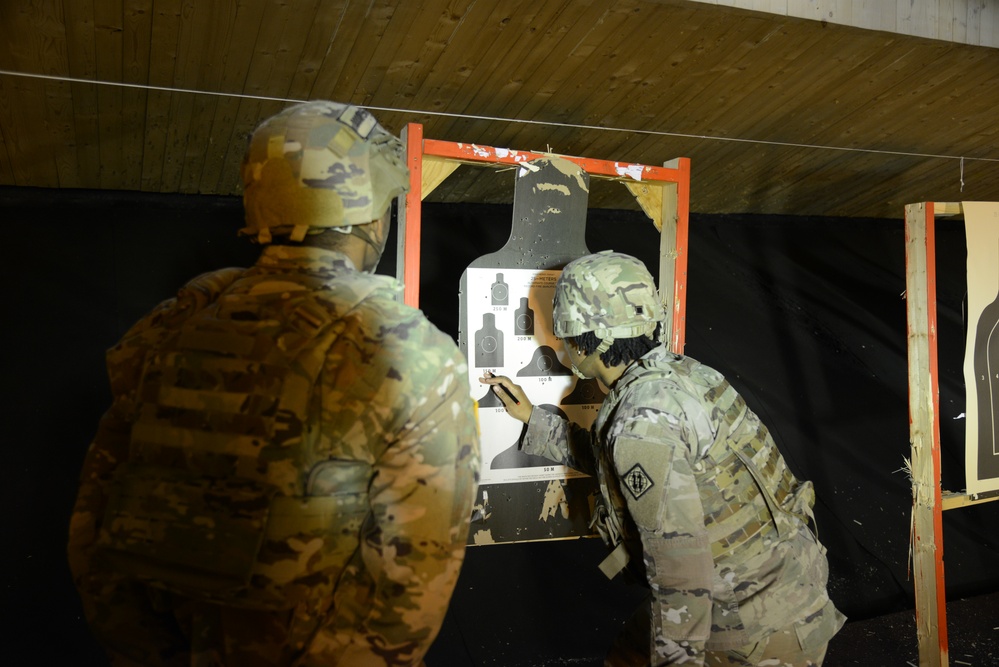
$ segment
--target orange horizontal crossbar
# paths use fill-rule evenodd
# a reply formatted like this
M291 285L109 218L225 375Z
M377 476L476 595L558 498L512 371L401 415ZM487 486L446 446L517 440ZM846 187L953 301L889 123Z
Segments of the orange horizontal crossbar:
M484 146L470 143L449 142L430 139L423 139L423 154L467 162L512 165L529 162L536 159L553 156L549 154ZM677 182L682 181L682 175L679 169L571 156L558 156L575 163L588 173L595 176L625 180Z

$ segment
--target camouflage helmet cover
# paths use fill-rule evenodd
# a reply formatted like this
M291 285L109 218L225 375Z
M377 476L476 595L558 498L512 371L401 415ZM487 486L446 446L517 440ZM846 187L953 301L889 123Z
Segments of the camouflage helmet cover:
M369 112L362 108L328 101L311 101L290 107L263 122L253 133L242 164L246 226L240 233L256 236L261 243L269 242L272 234L290 234L293 240L301 240L309 229L366 224L381 217L396 196L408 189L408 171L404 162L402 142L383 128Z
M565 267L556 284L553 308L554 334L560 337L571 337L592 331L601 340L613 340L654 334L655 326L665 318L663 305L658 295L652 276L641 261L628 255L611 251L604 251L574 260Z

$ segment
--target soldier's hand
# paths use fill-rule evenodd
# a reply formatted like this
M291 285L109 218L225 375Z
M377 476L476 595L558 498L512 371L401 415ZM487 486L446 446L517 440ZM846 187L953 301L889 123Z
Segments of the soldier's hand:
M478 380L483 383L492 386L492 390L501 400L509 414L516 419L525 423L529 421L532 412L533 406L520 386L514 383L507 376L496 376L488 372Z

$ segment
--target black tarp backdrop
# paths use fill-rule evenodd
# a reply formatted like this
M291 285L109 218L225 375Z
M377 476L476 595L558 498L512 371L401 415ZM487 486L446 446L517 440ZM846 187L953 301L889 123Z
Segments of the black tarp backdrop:
M830 551L832 597L853 620L912 607L912 589L907 570L911 494L903 460L909 455L905 326L904 234L901 221L694 215L691 220L686 353L724 372L771 428L795 473L816 482L820 536ZM234 236L241 220L239 199L0 188L0 214L9 233L0 249L7 313L3 325L5 438L6 562L0 582L6 612L5 635L18 646L35 647L19 664L104 664L86 628L65 561L65 539L82 456L109 398L102 355L136 319L198 272L253 262L257 249ZM605 580L596 569L604 549L597 539L471 547L445 625L427 660L430 666L594 664L640 596L641 589ZM421 291L423 310L443 330L457 336L457 281L470 260L503 246L511 229L509 206L425 205ZM964 488L963 445L964 235L961 221L940 221L937 227L943 488ZM945 556L948 598L999 590L995 526L999 503L945 513ZM591 251L610 248L639 256L656 272L659 240L652 225L638 212L592 210L586 238ZM381 270L393 271L395 246L391 244Z

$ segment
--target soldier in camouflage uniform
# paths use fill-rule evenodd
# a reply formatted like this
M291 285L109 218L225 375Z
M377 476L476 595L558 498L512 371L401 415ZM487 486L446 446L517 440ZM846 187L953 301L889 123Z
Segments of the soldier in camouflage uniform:
M409 183L400 142L363 109L329 102L311 102L292 107L264 122L254 133L243 164L247 234L265 246L254 268L226 269L199 276L134 326L107 355L114 403L103 418L85 461L70 531L69 560L91 626L116 665L418 665L439 630L462 563L480 463L477 426L467 384L467 367L455 344L417 310L398 303L399 283L372 273L385 245L392 201Z
M647 580L652 595L608 652L607 665L659 665L790 666L821 665L828 642L845 621L828 597L826 552L810 529L814 496L811 483L798 481L788 469L769 432L722 375L688 357L673 354L654 340L665 313L646 267L634 257L605 251L567 264L555 288L554 333L565 339L568 357L577 376L599 378L610 390L590 431L543 410L534 410L519 386L503 376L481 378L482 383L504 385L520 403L493 387L511 415L528 424L522 450L558 461L597 476L603 501L595 513L596 528L614 550L600 568L610 577L626 568Z

